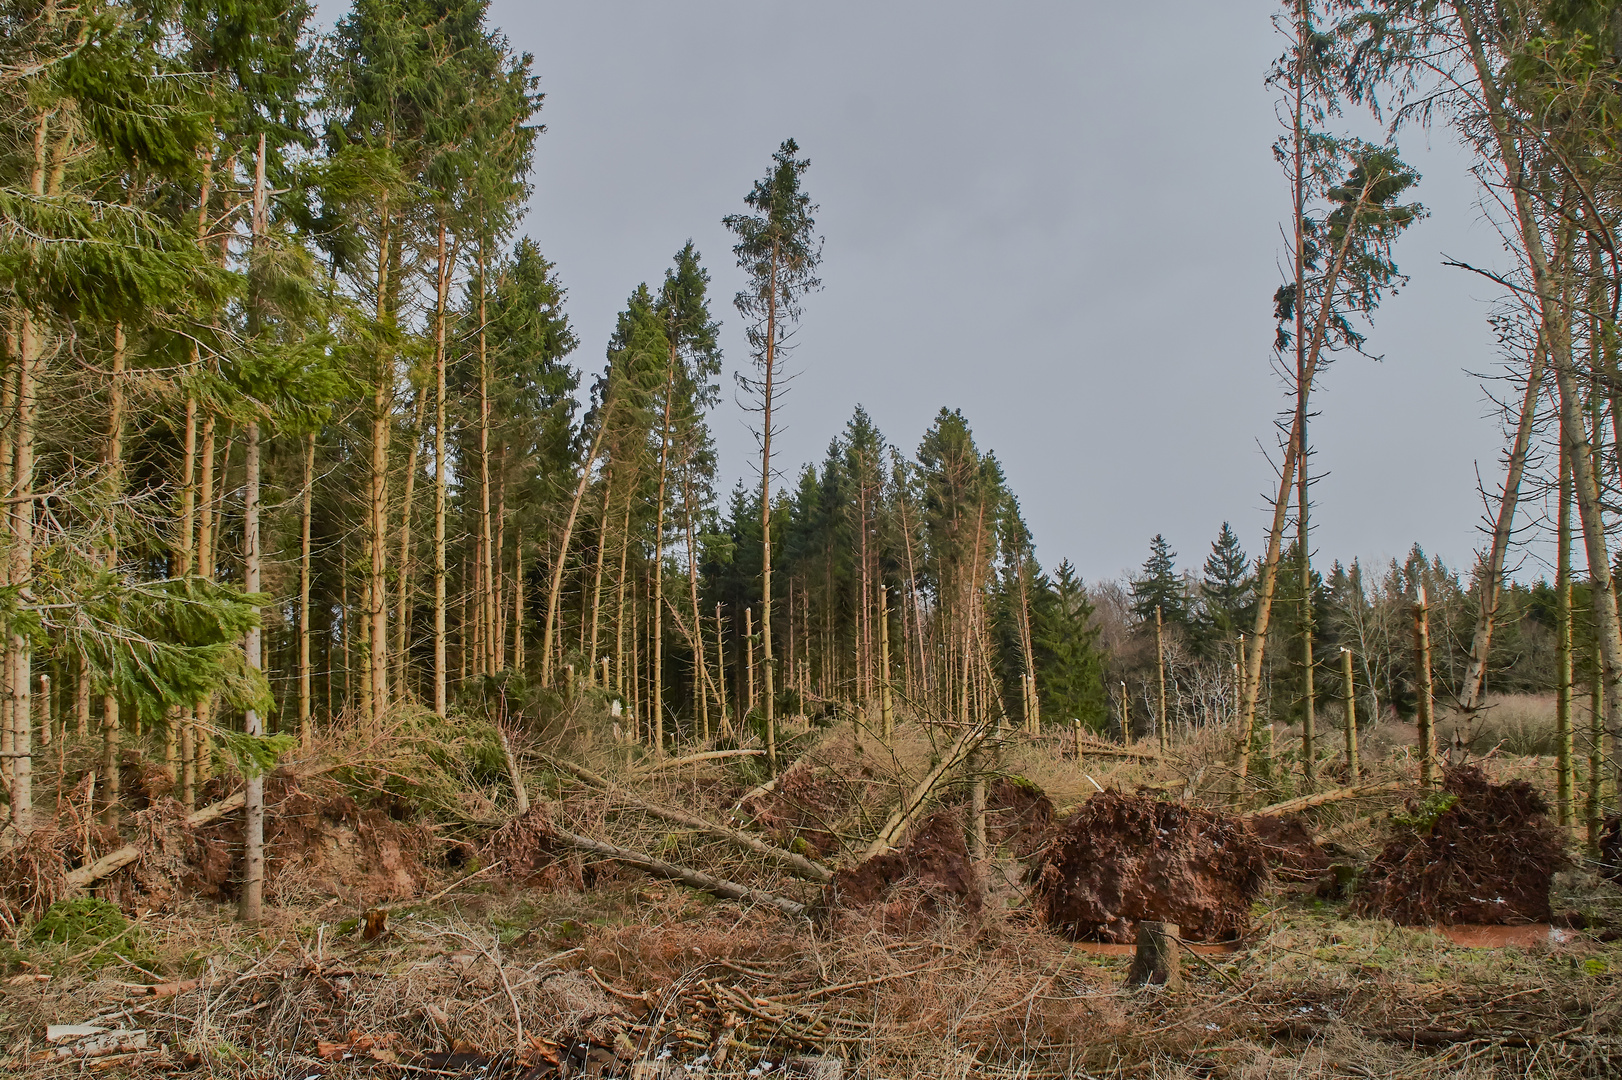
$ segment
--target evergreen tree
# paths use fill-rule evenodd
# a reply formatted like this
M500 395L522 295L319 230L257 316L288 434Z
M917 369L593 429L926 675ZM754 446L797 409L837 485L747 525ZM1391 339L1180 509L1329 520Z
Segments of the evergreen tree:
M821 260L821 240L814 235L816 207L799 186L810 161L796 157L800 150L793 138L782 142L767 176L756 184L745 200L753 213L728 215L723 224L739 238L734 250L740 267L750 278L748 287L737 294L735 304L744 317L757 375L739 375L740 385L757 400L760 414L762 545L761 596L762 671L764 676L765 732L770 769L777 768L774 705L773 600L771 550L771 450L775 409L783 388L783 364L789 337L799 317L804 294L821 287L815 274Z
M1163 623L1187 624L1187 596L1184 583L1175 570L1174 561L1176 556L1162 534L1156 534L1151 540L1149 556L1143 564L1142 574L1131 582L1132 611L1141 621L1153 625L1156 608L1160 608Z
M1039 689L1044 714L1060 724L1079 718L1090 730L1101 731L1108 727L1109 703L1104 684L1104 658L1097 645L1099 630L1091 624L1094 611L1082 581L1068 559L1060 564L1050 582L1045 576L1038 579L1033 594L1032 616Z
M1230 642L1245 629L1253 617L1251 595L1254 581L1250 573L1250 564L1237 535L1228 522L1224 522L1204 564L1201 585L1201 611L1200 626L1202 643L1208 652L1219 642Z

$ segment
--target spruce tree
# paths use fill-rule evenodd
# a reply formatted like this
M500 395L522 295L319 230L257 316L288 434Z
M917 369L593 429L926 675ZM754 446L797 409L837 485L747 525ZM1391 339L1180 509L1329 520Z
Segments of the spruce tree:
M773 604L771 550L771 448L777 401L784 389L787 342L801 314L804 295L821 286L815 274L821 259L821 240L814 235L814 206L799 185L810 161L796 157L800 150L793 138L784 141L774 156L771 172L756 184L745 200L752 213L728 215L723 224L739 238L733 250L750 283L736 296L735 303L744 320L756 370L753 376L739 375L740 386L753 397L762 419L758 430L761 447L760 504L762 519L761 622L765 714L764 721L769 766L775 774L777 762L774 704Z
M1141 620L1150 624L1154 623L1156 608L1160 609L1163 622L1170 623L1187 624L1187 593L1181 577L1176 573L1174 562L1176 556L1161 533L1151 539L1149 556L1144 562L1141 575L1131 582L1132 612Z

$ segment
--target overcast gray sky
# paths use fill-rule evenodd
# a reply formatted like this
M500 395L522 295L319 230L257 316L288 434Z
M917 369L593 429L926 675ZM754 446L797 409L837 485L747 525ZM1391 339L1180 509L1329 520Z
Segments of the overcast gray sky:
M1288 190L1268 151L1278 125L1263 75L1281 46L1268 0L1109 4L1093 2L767 2L763 0L496 0L491 15L518 49L534 53L546 98L531 208L523 226L559 266L585 369L598 368L615 314L638 281L656 282L685 239L695 239L713 275L728 370L727 398L712 418L726 486L747 470L756 450L729 378L747 356L731 298L741 283L720 218L736 210L783 137L796 137L812 164L805 178L825 238L824 290L807 300L778 452L787 473L821 454L860 401L891 441L910 453L940 406L962 408L982 446L1000 456L1048 567L1068 556L1090 580L1137 568L1157 530L1196 568L1225 518L1255 555L1267 526L1266 491L1277 481L1260 448L1284 393L1270 366L1270 298L1278 282ZM1323 560L1399 556L1416 540L1453 563L1466 563L1479 538L1475 472L1497 476L1498 421L1473 375L1497 363L1486 319L1493 286L1440 263L1443 254L1502 266L1498 235L1482 220L1468 160L1445 129L1404 135L1404 152L1424 176L1416 194L1433 212L1402 241L1397 260L1413 281L1382 310L1369 343L1385 360L1339 359L1322 380L1316 431L1318 553Z

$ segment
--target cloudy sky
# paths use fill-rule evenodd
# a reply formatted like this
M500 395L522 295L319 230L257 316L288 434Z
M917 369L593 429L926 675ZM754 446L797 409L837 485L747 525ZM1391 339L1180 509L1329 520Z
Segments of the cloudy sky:
M1271 368L1270 297L1279 280L1288 190L1268 150L1279 124L1263 75L1281 47L1267 0L1114 4L1069 1L1012 3L724 0L496 0L491 15L518 50L532 52L547 95L527 230L559 266L582 345L576 361L597 368L616 313L638 281L655 282L686 239L694 238L713 274L729 373L748 359L731 298L741 283L720 218L738 210L783 137L795 137L813 164L805 178L825 240L824 289L807 300L778 452L788 473L821 453L861 402L891 441L910 452L941 406L963 409L981 445L1001 458L1048 566L1069 557L1089 579L1119 575L1142 562L1150 536L1163 531L1186 565L1197 565L1225 519L1255 553L1265 532L1272 467L1262 453L1284 390ZM1404 133L1404 154L1425 176L1417 193L1433 213L1402 242L1397 260L1413 281L1381 311L1369 344L1384 360L1339 359L1322 380L1315 436L1319 557L1385 559L1418 542L1452 562L1466 562L1480 537L1476 470L1495 478L1500 424L1475 375L1497 363L1485 317L1495 296L1489 283L1441 264L1443 255L1502 266L1499 237L1482 219L1469 163L1447 130ZM712 419L727 485L747 470L756 447L729 381L725 402Z

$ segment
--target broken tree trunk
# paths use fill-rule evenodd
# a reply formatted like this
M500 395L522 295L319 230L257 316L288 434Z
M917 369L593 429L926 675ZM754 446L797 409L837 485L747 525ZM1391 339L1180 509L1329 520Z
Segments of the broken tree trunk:
M940 761L908 794L901 804L891 815L863 855L863 862L884 853L893 846L893 842L947 774L968 758L984 739L988 729L986 723L982 722L964 731Z
M1346 787L1299 797L1244 813L1243 817L1248 818L1281 816L1313 807L1355 798L1391 793L1408 787L1408 781L1390 781L1374 784Z
M1174 923L1151 921L1142 921L1137 924L1136 951L1127 978L1127 985L1133 987L1152 985L1160 986L1167 990L1178 990L1182 983L1178 945L1180 927Z
M581 850L597 854L621 863L639 868L657 876L676 881L723 898L772 906L792 916L802 916L806 910L805 905L706 874L694 869L666 862L655 857L554 828L553 835Z
M827 883L834 878L831 870L802 856L766 843L755 836L711 821L679 809L650 803L624 791L605 778L579 765L564 761L555 761L557 765L586 783L611 795L617 800L656 817L692 828L726 840L743 849L784 864L799 876L820 883Z

